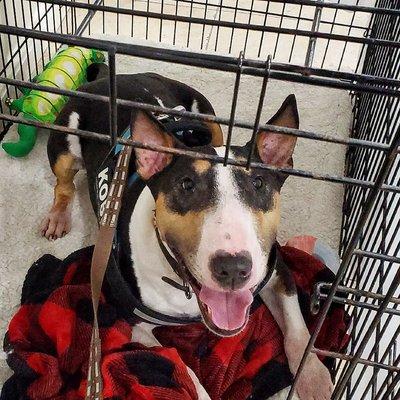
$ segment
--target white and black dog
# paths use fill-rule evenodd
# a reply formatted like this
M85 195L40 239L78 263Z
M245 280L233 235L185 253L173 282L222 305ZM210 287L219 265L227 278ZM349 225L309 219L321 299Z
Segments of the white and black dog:
M206 326L218 335L229 336L239 333L247 323L254 291L267 275L271 277L260 294L282 330L285 340L285 349L292 373L296 372L309 337L299 306L295 287L288 272L282 267L275 268L268 265L269 256L275 242L280 216L280 190L287 176L263 170L253 170L175 155L135 148L130 168L139 174L143 183L140 193L135 189L125 191L119 224L119 232L122 252L130 264L133 283L143 304L153 310L173 316L201 317ZM49 239L58 239L71 229L71 205L75 190L73 179L78 169L84 167L87 171L92 203L97 213L97 201L94 189L99 168L110 150L108 144L52 132L48 144L48 153L51 167L57 179L54 202L41 227L42 235ZM137 74L133 75L117 75L117 92L119 98L169 107L183 106L186 110L214 115L213 107L204 96L189 86L155 74ZM130 126L134 141L171 147L187 148L185 144L166 132L154 116L142 111L132 112L128 107L118 106L118 134ZM67 103L56 122L61 125L105 134L109 132L108 103L75 98ZM296 142L296 137L261 131L257 136L254 160L281 167L292 167L292 156ZM328 371L315 354L310 354L296 390L301 400L317 400L330 399L333 386ZM295 96L290 94L268 124L298 128L299 121ZM223 156L225 151L221 129L218 124L204 122L203 126L209 134L211 140L194 150ZM170 249L185 272L195 296L189 299L170 282L180 280L167 259L161 243ZM108 79L98 79L81 88L84 92L109 95ZM230 158L246 160L250 144L242 147L232 146ZM145 322L142 329L150 333Z

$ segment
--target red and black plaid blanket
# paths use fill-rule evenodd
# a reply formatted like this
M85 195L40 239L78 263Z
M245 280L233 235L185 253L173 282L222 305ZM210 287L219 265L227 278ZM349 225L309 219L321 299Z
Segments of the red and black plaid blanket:
M104 381L104 398L110 400L126 399L145 400L198 400L195 386L188 373L187 366L191 368L213 400L264 400L291 384L292 379L284 353L282 335L270 313L257 297L255 301L248 325L244 331L235 337L223 338L214 335L200 323L178 326L162 326L154 328L153 333L163 347L147 347L131 341L134 325L127 320L108 292L106 282L99 310L102 345L102 373ZM90 261L93 247L76 252L63 261L49 255L43 256L29 270L22 292L21 306L10 323L4 345L13 374L3 387L1 400L18 399L83 399L85 393L92 320L93 316L91 303L89 277ZM290 247L282 247L281 252L284 260L290 268L297 284L300 304L308 327L312 330L316 320L309 312L310 295L315 281L332 281L332 275L318 260L304 252ZM318 338L317 347L334 351L340 351L347 342L347 318L342 308L334 304ZM333 360L325 358L324 363L332 368Z

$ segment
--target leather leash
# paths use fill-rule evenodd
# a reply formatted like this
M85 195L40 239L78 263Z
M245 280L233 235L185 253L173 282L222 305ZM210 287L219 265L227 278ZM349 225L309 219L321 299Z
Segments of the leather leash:
M121 200L125 186L128 180L128 173L129 163L132 151L132 146L122 146L113 176L107 197L104 212L100 220L100 225L91 263L91 285L93 312L93 323L88 370L87 385L85 400L103 400L103 385L101 373L101 342L99 333L98 316L98 307L101 294L102 285L109 260L112 251L114 238L119 214L121 206ZM192 124L189 129L204 129L204 127L196 122ZM172 128L177 130L181 128L174 118L174 124ZM187 297L191 296L190 287L185 287ZM157 118L160 122L167 117L163 115ZM132 139L131 133L124 138ZM177 109L183 108L182 106L178 106Z
M123 146L119 154L117 163L108 193L104 212L100 220L100 225L91 263L91 286L93 309L94 316L91 341L87 383L86 400L102 400L103 385L101 373L101 341L99 333L98 316L98 308L102 285L112 249L114 237L121 205L121 201L128 175L129 163L132 151L132 146Z

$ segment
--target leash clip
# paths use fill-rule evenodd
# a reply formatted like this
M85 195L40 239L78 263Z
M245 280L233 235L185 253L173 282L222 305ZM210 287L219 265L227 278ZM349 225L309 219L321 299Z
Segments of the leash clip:
M184 289L186 298L189 300L192 298L192 293L191 289L189 285L185 280L183 283L183 285Z
M189 301L192 297L192 291L189 285L184 279L183 284L181 284L170 278L165 276L164 275L161 279L165 282L179 290L184 291L186 297Z

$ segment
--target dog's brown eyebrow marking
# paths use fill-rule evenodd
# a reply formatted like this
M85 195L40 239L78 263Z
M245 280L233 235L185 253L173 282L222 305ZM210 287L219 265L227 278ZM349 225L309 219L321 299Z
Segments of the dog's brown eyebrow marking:
M212 140L211 144L215 147L219 147L223 145L223 135L222 130L219 124L214 122L206 122L206 124L211 132L212 134Z
M255 219L256 223L257 235L263 249L265 250L269 248L271 244L275 239L277 233L280 220L280 193L275 193L273 197L273 205L267 212L260 210L254 212Z
M199 175L204 173L208 171L211 167L211 165L210 161L206 160L195 160L193 163L193 167L196 173L200 174Z
M191 211L183 215L173 211L168 206L165 193L161 193L156 200L156 217L157 225L164 239L167 239L173 246L179 242L179 248L184 249L187 254L191 254L198 248L201 236L201 229L205 216L206 212L205 210Z

